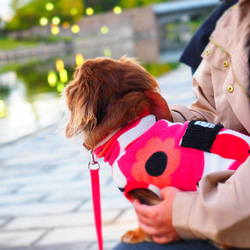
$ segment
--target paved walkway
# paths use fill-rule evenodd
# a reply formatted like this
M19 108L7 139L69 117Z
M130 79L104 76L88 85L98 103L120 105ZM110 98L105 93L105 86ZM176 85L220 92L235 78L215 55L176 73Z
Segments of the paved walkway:
M0 249L25 250L35 249L40 250L59 250L98 249L97 247L92 206L90 180L88 168L88 163L91 159L89 154L81 145L81 141L77 139L66 141L62 132L57 132L58 125L55 125L16 141L0 146ZM121 236L126 230L136 227L136 217L132 206L120 193L112 180L110 167L100 160L101 170L100 169L102 206L104 249L110 249L117 244ZM191 74L189 68L182 66L178 69L159 78L158 81L162 89L162 93L169 103L179 103L190 104L193 99L193 95L191 91Z

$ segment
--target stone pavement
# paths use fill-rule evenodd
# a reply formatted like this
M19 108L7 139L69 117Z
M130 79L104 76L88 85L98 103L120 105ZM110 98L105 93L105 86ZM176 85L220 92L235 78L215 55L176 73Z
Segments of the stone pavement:
M57 131L58 125L46 128L16 141L0 145L0 250L6 250L10 249L15 250L57 250L98 249L96 239L92 206L90 179L88 167L88 163L91 159L90 155L81 145L81 141L77 139L67 141L61 131ZM121 235L128 230L137 226L136 216L132 206L123 196L117 188L112 180L110 167L100 159L99 162L101 166L100 173L101 187L104 249L110 249L119 242ZM182 103L186 105L190 104L194 98L191 89L191 74L189 68L183 66L157 79L162 89L162 93L169 103Z

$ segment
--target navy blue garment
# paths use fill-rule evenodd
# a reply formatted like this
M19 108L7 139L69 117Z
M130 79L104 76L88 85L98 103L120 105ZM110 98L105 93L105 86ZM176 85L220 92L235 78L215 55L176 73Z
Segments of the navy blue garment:
M222 3L216 8L214 10L203 23L195 33L184 50L179 60L181 62L191 67L192 73L194 73L199 65L202 59L201 56L202 53L209 41L209 38L215 27L217 21L227 9L238 2L237 0L229 0L228 3Z
M116 246L113 250L218 250L218 248L214 246L212 242L200 240L192 240L188 241L180 240L182 241L178 241L167 244L162 244L164 245L157 244L150 242L143 243L137 244L129 244L121 243Z

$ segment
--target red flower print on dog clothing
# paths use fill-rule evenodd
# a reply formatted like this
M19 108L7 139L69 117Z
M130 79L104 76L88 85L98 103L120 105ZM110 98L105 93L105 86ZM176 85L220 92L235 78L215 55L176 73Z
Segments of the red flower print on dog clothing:
M196 191L198 182L203 175L215 171L230 169L236 170L246 159L250 154L250 137L231 130L227 130L220 126L204 122L196 121L187 122L183 124L170 122L165 120L156 121L155 116L149 115L132 122L125 127L108 136L99 144L95 150L97 157L101 157L112 166L112 171L114 180L118 187L129 200L129 192L134 189L139 188L149 189L160 196L160 190L166 186L174 186L184 191Z

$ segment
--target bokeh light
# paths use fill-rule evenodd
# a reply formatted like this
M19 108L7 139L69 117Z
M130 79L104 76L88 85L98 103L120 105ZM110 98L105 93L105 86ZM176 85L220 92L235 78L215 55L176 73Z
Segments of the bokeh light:
M80 31L80 27L77 25L73 25L71 28L72 33L78 33Z
M75 59L76 61L76 65L79 66L84 62L84 58L82 54L77 54Z
M65 29L69 28L70 25L68 21L67 23L66 21L62 23L62 27Z
M52 26L51 28L51 32L54 36L55 35L59 34L60 30L58 26Z
M45 6L46 10L48 11L52 11L54 8L54 4L50 2L48 2Z
M62 69L62 71L61 69L59 73L60 81L64 83L68 81L68 74L66 70L67 69Z
M57 25L59 25L61 21L62 20L58 17L56 16L52 18L52 24Z
M48 24L48 19L46 17L42 17L42 19L41 17L39 21L40 25L44 26Z
M111 49L107 47L105 48L104 49L104 56L107 57L111 57L112 56Z
M90 7L88 7L85 12L86 14L86 15L90 16L94 14L94 9Z
M107 34L109 32L109 28L106 26L102 26L100 31L101 31L102 34Z
M60 59L59 58L56 62L56 67L58 72L64 69L64 62Z
M122 13L122 8L119 6L115 6L113 9L114 14L118 15Z
M51 87L52 87L56 86L57 78L57 74L56 76L55 70L54 72L53 70L49 72L48 75L48 82Z
M3 100L0 100L0 117L4 117L5 115L5 105Z

